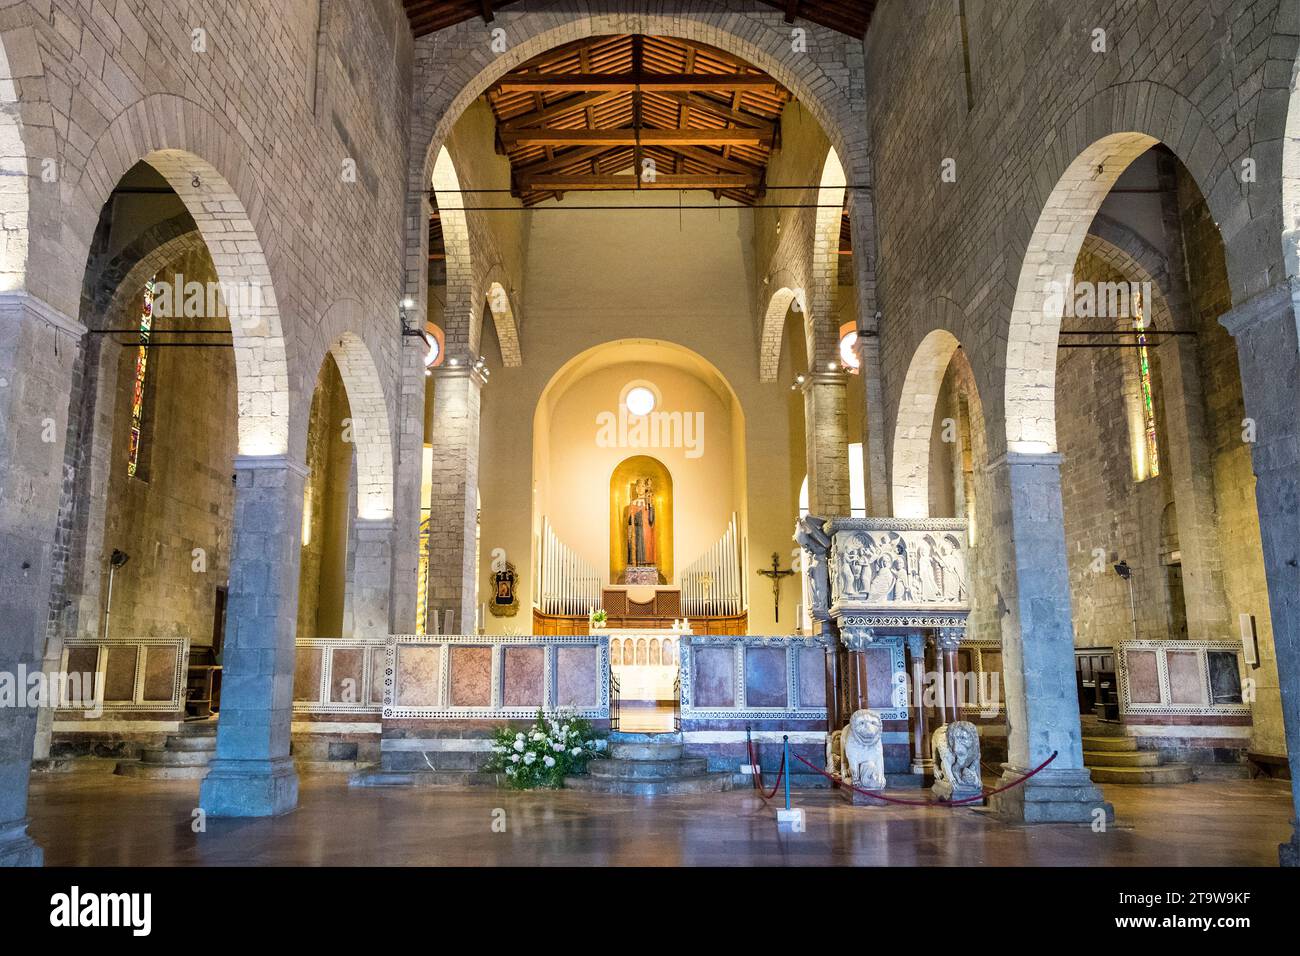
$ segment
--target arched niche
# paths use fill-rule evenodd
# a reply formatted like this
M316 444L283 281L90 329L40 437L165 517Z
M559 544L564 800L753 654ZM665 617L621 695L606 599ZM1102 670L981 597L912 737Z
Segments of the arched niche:
M622 584L627 567L634 565L655 566L659 573L659 584L669 584L673 578L673 480L670 471L659 459L644 454L625 458L612 472L609 485L610 521L610 547L609 566L611 582Z

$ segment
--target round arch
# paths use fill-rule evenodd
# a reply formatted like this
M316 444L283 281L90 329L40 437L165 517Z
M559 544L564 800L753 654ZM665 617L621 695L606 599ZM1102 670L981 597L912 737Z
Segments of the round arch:
M492 314L503 365L507 367L520 367L523 363L518 328L518 321L508 292L501 282L493 280L488 284L486 295L487 306Z
M29 238L29 170L20 117L18 95L4 43L0 40L0 233L6 237L0 245L0 292L7 292L25 288Z
M367 520L386 520L393 516L394 472L390 423L381 378L368 348L357 333L348 330L330 346L329 353L334 359L343 382L352 416L352 431L357 463L357 501L358 517Z
M1000 403L1005 417L1005 450L1014 453L1055 453L1055 357L1067 285L1090 224L1120 175L1141 154L1161 141L1172 148L1200 188L1221 231L1235 300L1242 298L1259 267L1236 249L1233 238L1250 223L1250 211L1246 196L1209 122L1194 105L1169 89L1145 82L1121 84L1098 93L1061 125L1062 136L1029 181L1054 184L1044 198L1027 200L1029 217L1035 224L1027 243L1016 285L1006 343L1004 381L993 383L1002 390ZM1137 104L1149 98L1156 105L1139 116ZM1184 155L1179 146L1194 142L1197 147Z
M464 349L473 355L455 355L460 361L476 358L479 350L479 317L481 313L474 289L473 250L459 177L451 153L445 145L439 148L431 173L426 183L431 182L439 212L446 255L446 296L442 320L447 349Z
M142 99L123 111L100 135L84 163L82 175L63 182L63 206L81 221L72 223L81 263L85 264L98 215L122 176L140 160L154 168L180 198L208 248L221 286L221 295L231 326L237 376L240 454L252 456L283 455L289 450L290 396L288 354L270 265L248 210L264 208L252 174L241 157L238 136L214 134L223 128L216 118L183 98L159 94ZM58 302L77 300L70 288L55 297Z
M810 366L820 366L835 358L838 345L838 330L835 318L835 301L838 288L840 231L847 183L844 167L833 146L828 152L823 165L817 197L812 265L813 294L809 319L812 331Z
M791 309L806 315L806 294L802 288L781 287L770 297L763 319L760 343L760 381L766 383L775 382L778 376L782 343L787 315Z
M929 472L933 422L939 394L948 366L960 343L955 335L945 329L935 329L924 338L911 359L904 382L894 430L893 459L891 471L893 515L900 518L918 519L929 517Z

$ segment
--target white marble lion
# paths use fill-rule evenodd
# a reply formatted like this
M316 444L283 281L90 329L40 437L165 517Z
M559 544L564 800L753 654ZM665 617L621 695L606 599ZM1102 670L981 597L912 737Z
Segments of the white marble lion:
M941 797L954 797L959 799L976 795L983 791L980 773L980 747L978 729L969 721L957 721L941 726L934 731L931 740L935 779L932 790Z
M842 778L860 788L871 790L883 789L886 785L884 766L882 734L882 721L879 715L868 709L860 709L852 714L849 725L840 732L842 755Z

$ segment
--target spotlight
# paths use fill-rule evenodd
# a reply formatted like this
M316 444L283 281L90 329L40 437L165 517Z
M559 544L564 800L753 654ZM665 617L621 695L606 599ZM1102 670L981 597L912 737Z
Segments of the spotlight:
M408 296L402 299L401 304L401 308L408 311L415 307L415 302L413 298Z
M126 564L130 558L129 554L115 548L111 554L110 561L111 566L115 568L120 568Z
M1126 560L1122 560L1113 566L1114 571L1124 580L1130 580L1132 573L1132 568L1127 564Z

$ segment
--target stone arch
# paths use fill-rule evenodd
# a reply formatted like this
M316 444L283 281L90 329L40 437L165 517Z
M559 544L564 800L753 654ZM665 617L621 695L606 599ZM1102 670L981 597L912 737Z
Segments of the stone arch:
M264 208L250 171L241 157L239 137L226 134L217 119L183 98L157 94L141 100L125 110L99 135L85 162L81 175L65 179L62 192L63 206L82 221L70 224L84 264L100 210L121 178L137 162L144 161L164 177L185 206L209 250L220 282L232 332L239 400L239 450L245 456L285 455L289 447L290 403L288 356L278 303L268 261L249 211ZM70 295L63 295L59 301L77 301Z
M1285 274L1290 277L1300 277L1300 53L1298 53L1291 73L1288 104L1283 135L1281 163L1282 240Z
M357 517L366 520L387 520L393 516L394 472L391 432L387 405L379 372L368 348L357 332L348 331L332 343L328 351L334 359L343 382L352 416L352 433L356 456L357 482Z
M759 373L760 381L766 383L775 382L779 371L781 349L787 315L792 308L801 313L805 313L806 294L802 288L791 288L782 286L773 294L764 313L761 331Z
M893 516L913 519L929 517L929 476L932 428L940 391L948 366L960 343L953 333L945 329L935 329L925 336L914 354L905 377L895 422L891 475Z
M83 316L110 318L118 314L126 299L138 297L148 279L152 277L167 263L204 246L202 236L187 217L178 216L146 231L141 240L132 244L97 270L99 277L93 288L88 288L83 303Z
M1155 327L1167 330L1174 327L1174 315L1187 315L1182 287L1176 281L1165 256L1133 230L1103 215L1098 214L1081 244L1081 251L1089 253L1135 282L1150 282L1153 293L1151 307Z
M1161 141L1173 147L1186 143L1196 144L1186 154L1174 149L1199 186L1221 228L1235 291L1246 288L1251 267L1244 256L1234 256L1231 238L1250 221L1249 206L1228 161L1209 124L1196 107L1167 88L1139 82L1108 89L1085 104L1061 128L1064 134L1031 181L1055 184L1029 216L1036 222L1025 250L1016 286L1006 348L1002 403L1005 419L1006 451L1032 454L1055 453L1055 355L1062 316L1063 295L1089 226L1117 179L1135 158ZM1147 95L1155 104L1139 118L1135 102ZM1185 110L1173 109L1175 97Z
M431 182L440 215L446 255L446 301L442 319L448 354L461 360L478 358L479 348L481 307L475 293L472 247L459 177L449 150L443 145L439 150L431 175L424 188ZM456 354L463 349L470 354Z
M487 305L492 315L503 362L506 367L522 367L522 356L519 337L519 324L509 294L500 281L491 281L487 287L486 298Z
M407 277L407 293L416 298L425 295L423 275L427 265L427 238L421 206L435 161L450 131L465 109L501 75L550 49L578 39L629 32L677 37L722 48L762 69L793 92L822 127L854 184L869 184L871 172L866 115L865 55L861 42L819 25L801 22L807 49L793 50L783 12L776 10L740 10L728 0L702 0L687 9L667 9L655 0L631 0L612 12L601 0L542 0L519 9L505 8L495 13L494 27L504 31L510 46L500 54L481 41L481 25L466 22L416 41L416 84L408 181L410 192L408 259L418 265Z
M0 235L5 239L0 245L0 292L8 292L25 288L29 238L28 220L29 212L29 168L23 138L19 99L4 43L0 39Z
M828 151L824 162L816 201L814 242L812 252L812 282L813 290L810 319L813 329L813 352L810 365L820 366L837 357L838 331L835 320L835 303L838 287L841 220L847 184L844 168L833 146Z

